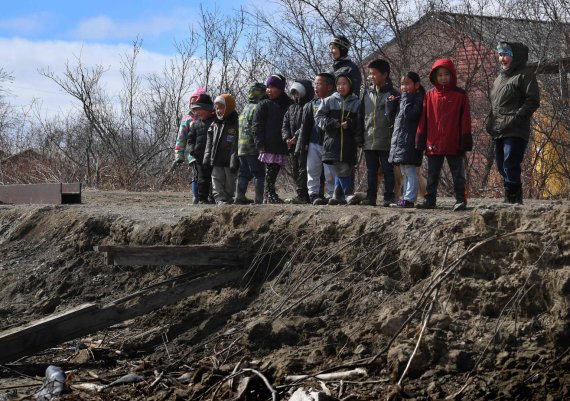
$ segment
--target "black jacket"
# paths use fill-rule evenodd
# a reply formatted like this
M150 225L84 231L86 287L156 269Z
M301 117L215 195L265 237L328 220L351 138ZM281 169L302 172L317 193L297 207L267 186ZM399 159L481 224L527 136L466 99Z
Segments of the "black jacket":
M282 137L284 141L289 139L296 138L299 140L303 117L303 108L314 96L314 92L311 81L305 80L298 81L295 81L301 83L304 87L306 92L304 96L290 105L284 117L282 129Z
M225 120L216 119L211 125L207 133L207 143L204 158L204 164L219 167L228 167L236 169L239 167L239 163L237 153L238 147L239 125L239 117L237 112L233 111Z
M213 116L203 121L198 119L193 121L190 127L188 135L188 143L189 153L201 164L203 160L207 142L207 133L210 126L215 119L215 117Z
M499 75L495 80L490 94L491 108L486 127L487 132L495 139L506 137L518 137L528 141L530 136L530 123L532 115L540 105L539 87L535 75L526 65L528 58L528 47L520 43L509 42L509 45L513 52L513 59L509 69L501 71Z
M423 87L421 89L412 94L406 92L401 95L396 117L394 124L394 129L392 135L390 152L388 162L395 164L413 165L420 166L422 162L422 150L415 150L415 143L416 133L420 117L422 113L424 92Z
M268 99L263 99L257 106L253 118L253 132L257 149L264 152L276 154L287 154L287 145L283 140L281 134L284 116L288 108L293 102L285 93L282 93L276 100Z

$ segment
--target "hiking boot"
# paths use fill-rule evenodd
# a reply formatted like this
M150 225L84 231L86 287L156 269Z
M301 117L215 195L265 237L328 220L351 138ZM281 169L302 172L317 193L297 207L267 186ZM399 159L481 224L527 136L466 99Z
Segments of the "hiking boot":
M193 205L199 204L199 198L195 197L193 197L192 202Z
M453 211L462 211L466 210L466 202L462 201L458 201L454 204L453 209Z
M276 194L269 194L269 195L266 200L265 203L270 204L282 204L285 202Z
M436 207L436 206L435 202L428 199L424 199L423 202L416 205L415 204L415 208L422 209L435 209Z
M344 198L340 198L340 199L334 196L330 198L328 202L328 205L346 205L347 203L345 199Z
M361 203L361 199L356 195L350 195L346 198L348 206L349 205L357 205Z
M386 200L387 199L383 200L382 206L385 207L390 207L390 205L394 203L394 199Z
M409 201L402 198L397 201L396 206L402 208L413 208L414 206L414 202Z
M322 197L318 195L310 195L309 198L310 204L318 206L321 205L326 205L327 203L327 201Z
M234 204L239 205L245 205L253 203L253 200L249 199L244 196L242 197L236 197L234 201Z

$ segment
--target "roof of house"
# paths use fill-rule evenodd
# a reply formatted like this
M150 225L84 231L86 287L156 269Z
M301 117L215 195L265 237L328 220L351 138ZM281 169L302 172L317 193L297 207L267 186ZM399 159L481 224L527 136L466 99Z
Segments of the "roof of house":
M416 28L428 22L443 23L453 29L485 44L494 50L499 41L521 42L529 46L529 63L535 63L561 59L570 56L570 45L565 38L570 38L570 24L564 23L557 24L545 21L467 14L444 12L431 12L426 14L405 30ZM386 46L393 43L392 39Z

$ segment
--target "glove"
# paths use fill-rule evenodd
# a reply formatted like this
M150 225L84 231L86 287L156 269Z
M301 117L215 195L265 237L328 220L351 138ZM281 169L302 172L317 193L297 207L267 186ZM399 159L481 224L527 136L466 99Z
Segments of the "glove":
M460 147L461 151L465 152L467 151L471 151L473 147L473 142L472 135L470 134L465 134L461 136Z
M171 165L170 169L169 167L169 172L171 172L175 170L179 165L183 163L183 160L181 159L176 159Z

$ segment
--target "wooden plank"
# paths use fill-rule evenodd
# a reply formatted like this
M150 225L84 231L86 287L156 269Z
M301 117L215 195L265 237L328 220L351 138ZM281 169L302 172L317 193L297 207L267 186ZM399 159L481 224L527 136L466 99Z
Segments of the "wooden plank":
M74 339L90 334L126 320L145 314L161 307L181 300L191 295L233 282L238 282L244 273L238 270L224 270L215 275L196 279L176 286L159 293L147 294L139 298L139 302L129 306L113 303L101 306L93 304L88 304L45 318L24 326L12 328L4 332L0 332L0 363L6 363Z
M105 252L106 256L105 260L108 265L169 265L192 266L238 266L242 265L247 253L245 251L225 246L215 245L189 245L187 246L96 246L94 251Z
M0 185L0 202L11 204L61 204L62 200L62 183L45 183L43 184L26 184L4 185Z

